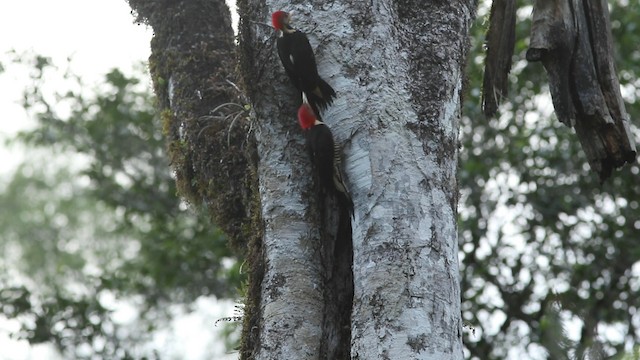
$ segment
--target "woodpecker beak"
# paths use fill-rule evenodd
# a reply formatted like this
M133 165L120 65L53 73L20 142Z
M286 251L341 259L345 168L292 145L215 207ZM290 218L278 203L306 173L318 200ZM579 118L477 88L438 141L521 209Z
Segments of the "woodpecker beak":
M291 12L289 12L288 15L287 20L287 24L291 24L292 19L293 15L293 11Z

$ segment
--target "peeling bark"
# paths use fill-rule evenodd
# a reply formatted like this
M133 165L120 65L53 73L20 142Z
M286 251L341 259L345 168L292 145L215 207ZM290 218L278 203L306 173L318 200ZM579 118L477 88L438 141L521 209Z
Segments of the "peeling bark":
M555 109L559 119L568 126L574 127L591 167L604 182L611 174L612 170L636 160L636 148L629 129L629 118L623 103L615 70L611 33L607 3L603 0L536 0L534 8L530 47L526 57L530 61L541 61L548 73L551 93Z
M549 75L551 92L555 110L559 120L572 128L575 110L571 98L571 82L570 78L573 53L575 52L575 42L576 30L572 19L566 17L570 12L569 3L565 1L557 2L553 0L537 3L532 21L531 40L527 56L527 61L542 61ZM549 52L554 52L555 56L550 56Z
M613 43L607 2L603 0L535 0L532 18L531 38L526 57L529 62L541 61L548 74L550 90L554 107L559 120L566 125L574 128L591 168L598 174L601 181L605 181L614 169L636 160L636 148L629 126L630 120L623 103L613 57ZM488 47L483 88L483 110L488 117L494 114L500 101L506 94L507 76L510 69L514 43L513 38L515 15L513 0L495 0L492 6L490 29L487 38Z

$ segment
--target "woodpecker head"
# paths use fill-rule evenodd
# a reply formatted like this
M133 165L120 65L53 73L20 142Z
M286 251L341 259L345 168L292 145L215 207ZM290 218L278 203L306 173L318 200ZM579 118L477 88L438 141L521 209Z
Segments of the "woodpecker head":
M291 19L291 14L281 10L272 13L271 18L272 16L272 23L273 27L277 29L282 31L286 31L289 27L289 26Z
M304 130L309 130L314 126L322 123L317 120L316 116L309 104L303 103L300 107L298 111L298 118L300 126Z

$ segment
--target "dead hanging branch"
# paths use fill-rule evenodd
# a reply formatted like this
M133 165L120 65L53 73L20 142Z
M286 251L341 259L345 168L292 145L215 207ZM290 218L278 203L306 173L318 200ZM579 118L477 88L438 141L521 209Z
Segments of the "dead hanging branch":
M555 111L560 121L574 128L591 167L603 181L609 177L614 169L636 160L636 147L629 128L630 120L622 99L613 57L613 44L607 4L606 0L535 0L533 13L530 45L526 57L529 62L541 61L547 73ZM514 27L510 15L516 13L512 0L495 0L492 10L491 23L487 39L488 51L485 73L483 107L488 116L493 115L499 102L506 94L506 78L510 70L513 42L509 37Z
M487 54L485 62L485 70L483 82L482 102L482 106L485 116L489 117L495 115L498 105L507 95L507 91L508 75L511 69L515 40L515 27L516 9L515 0L493 0L491 11L490 25L487 34L486 42Z
M591 168L596 171L602 182L609 177L613 169L635 160L636 156L635 144L629 130L629 117L624 106L615 69L609 13L606 0L536 0L531 33L531 45L526 57L530 61L541 61L548 73L551 93L558 118L568 126L573 126L589 161Z

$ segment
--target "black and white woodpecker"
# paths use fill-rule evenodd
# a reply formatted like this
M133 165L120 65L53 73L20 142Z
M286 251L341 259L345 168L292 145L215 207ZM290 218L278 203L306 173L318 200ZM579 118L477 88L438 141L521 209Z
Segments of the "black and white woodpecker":
M281 33L277 40L278 53L285 70L291 81L297 89L305 94L313 110L318 114L331 104L336 96L336 93L330 85L319 76L313 51L306 34L296 29L291 26L291 14L281 10L272 13L272 25Z
M298 118L300 126L305 132L307 143L307 147L314 167L317 172L320 185L324 191L335 195L341 208L347 211L353 218L354 210L354 204L350 194L344 182L341 167L341 147L335 143L331 130L322 122L318 119L313 110L305 100L298 110Z

